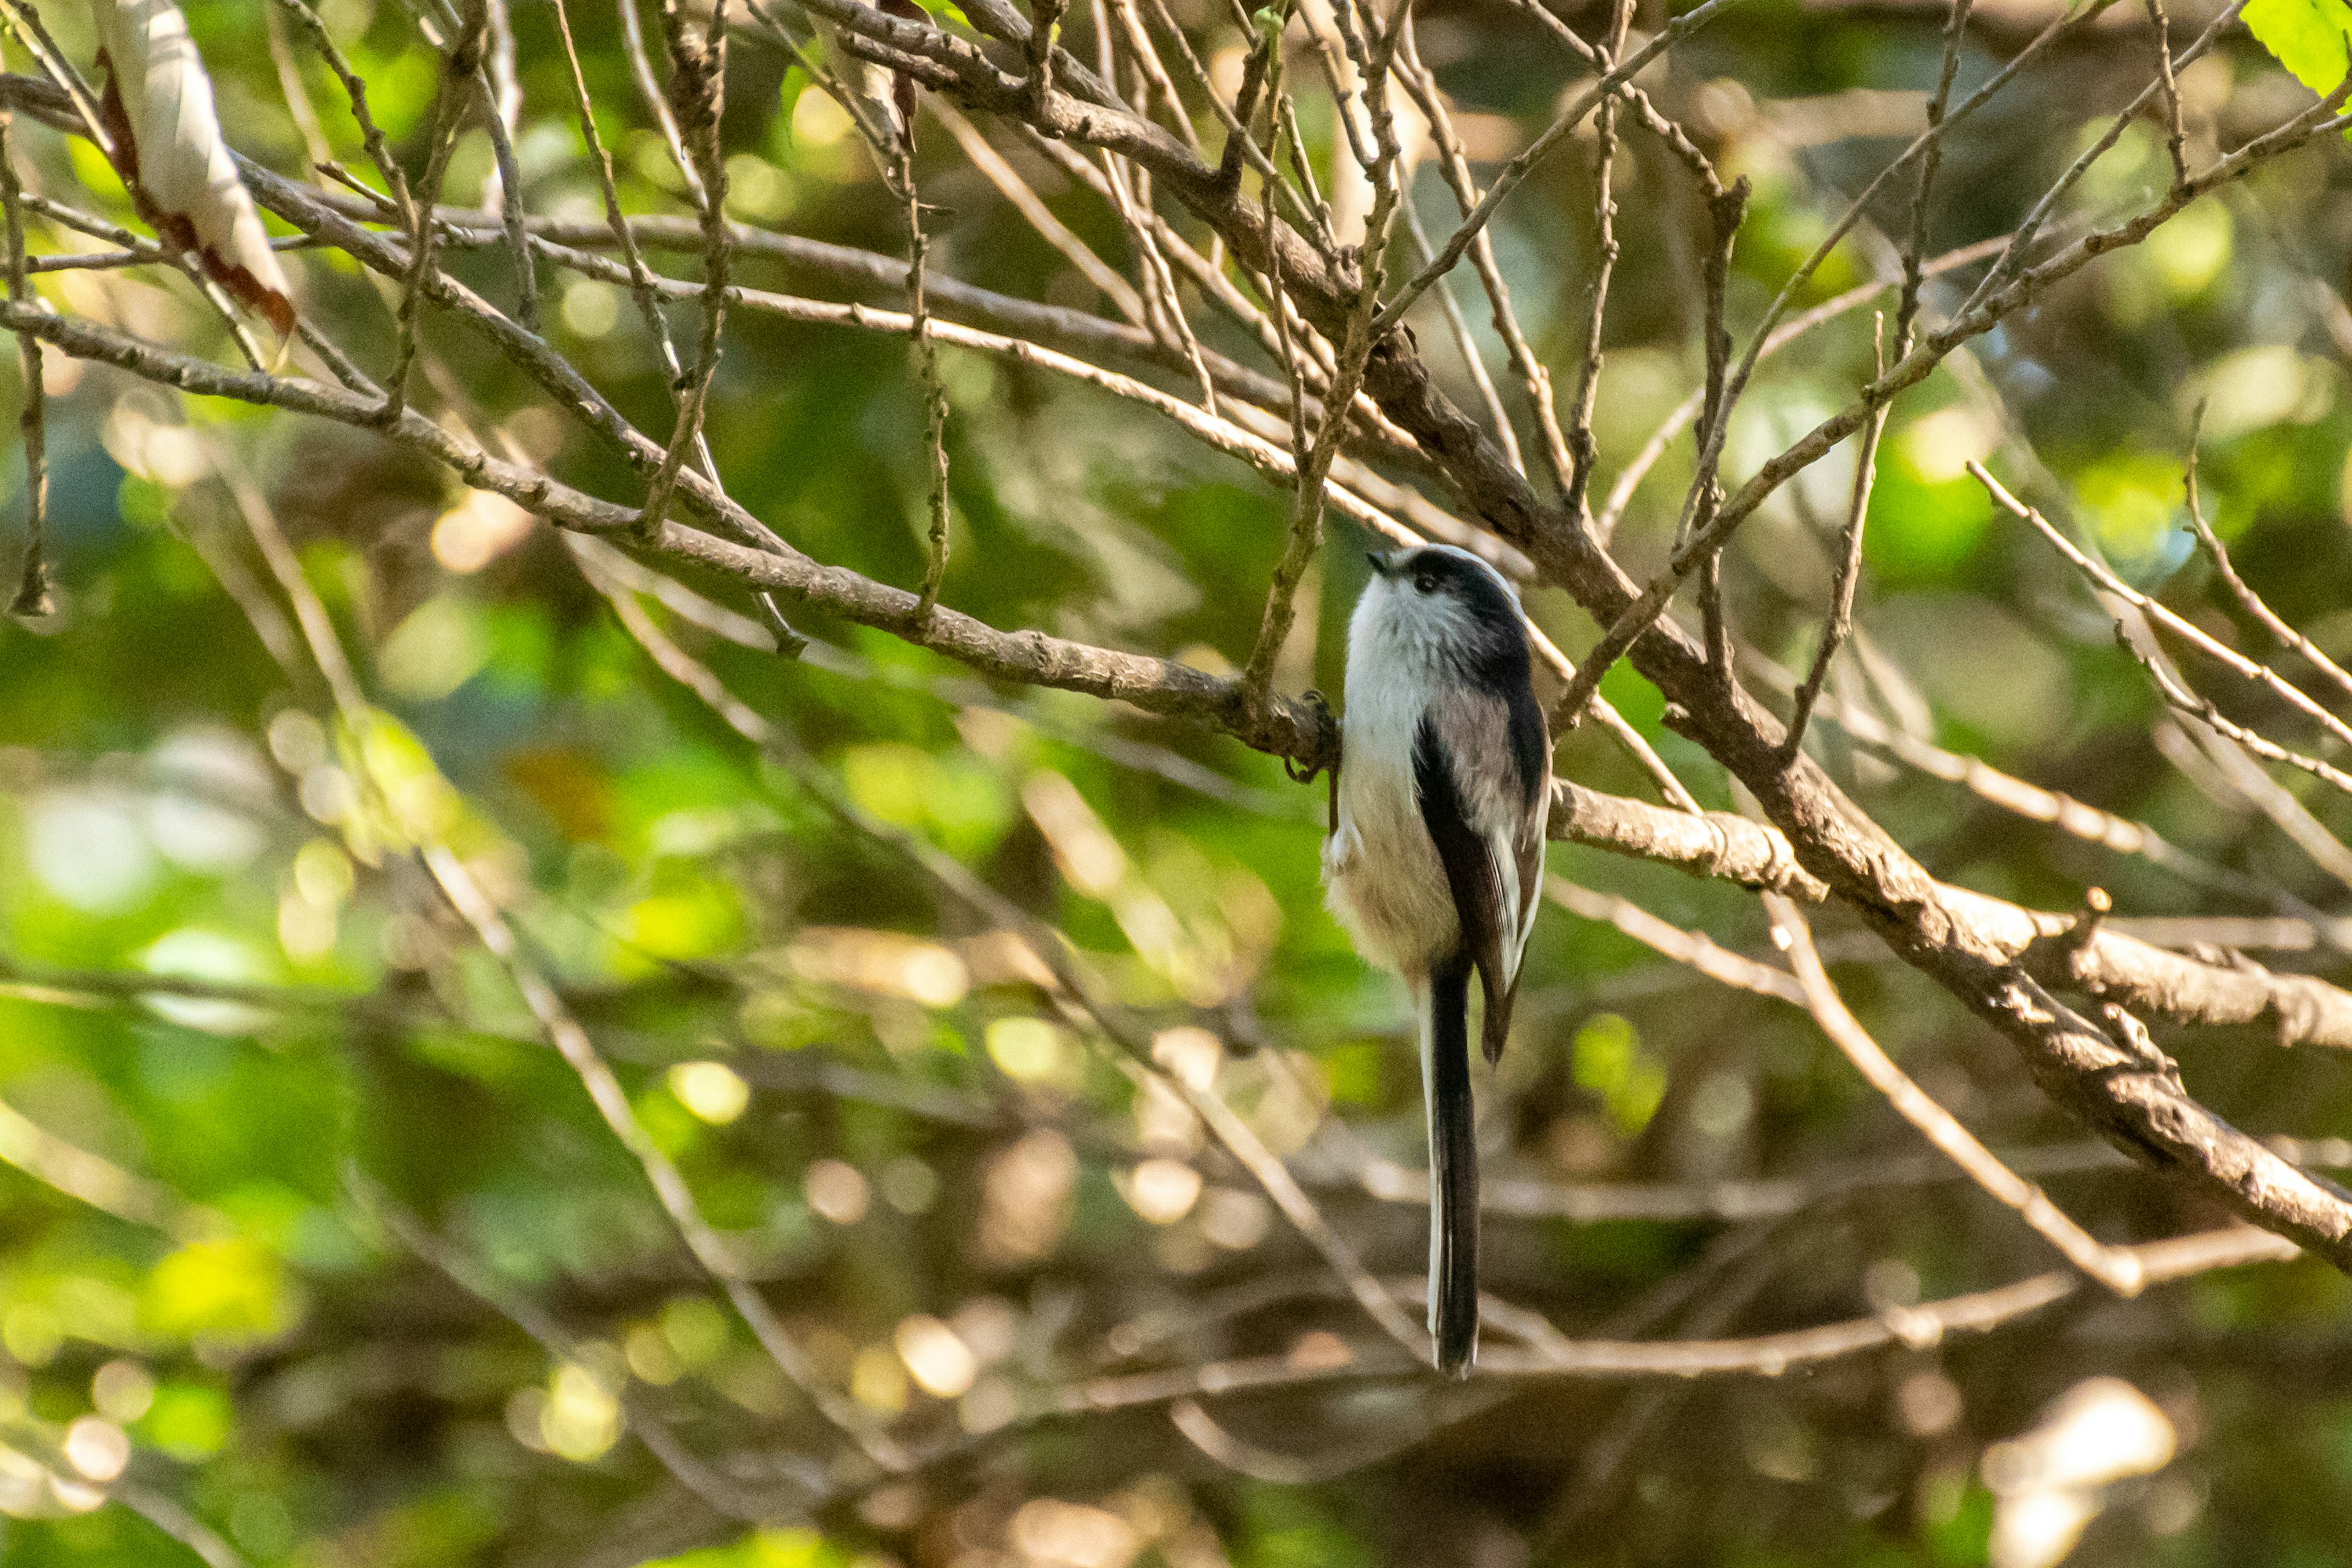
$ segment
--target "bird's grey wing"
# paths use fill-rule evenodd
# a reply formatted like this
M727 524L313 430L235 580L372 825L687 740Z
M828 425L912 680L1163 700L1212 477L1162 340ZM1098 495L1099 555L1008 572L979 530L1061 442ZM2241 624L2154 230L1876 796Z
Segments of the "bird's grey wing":
M1531 688L1523 686L1510 696L1507 721L1518 810L1510 816L1507 850L1515 870L1516 908L1511 910L1510 939L1505 956L1508 968L1508 992L1515 995L1523 954L1540 903L1550 795L1550 743L1546 716ZM1504 1009L1507 1022L1508 999Z
M1504 879L1504 979L1499 990L1490 984L1482 1045L1491 1061L1498 1058L1507 1037L1526 949L1541 900L1550 791L1550 747L1547 719L1530 687L1522 687L1509 699L1507 722L1513 771L1513 809L1488 832L1497 866L1508 866L1511 874Z
M1507 1033L1520 964L1540 899L1549 786L1549 743L1545 716L1530 688L1524 685L1507 695L1454 691L1433 701L1416 735L1413 764L1423 816L1444 864L1463 932L1465 951L1479 969L1487 1001L1481 1047L1491 1061L1499 1056Z

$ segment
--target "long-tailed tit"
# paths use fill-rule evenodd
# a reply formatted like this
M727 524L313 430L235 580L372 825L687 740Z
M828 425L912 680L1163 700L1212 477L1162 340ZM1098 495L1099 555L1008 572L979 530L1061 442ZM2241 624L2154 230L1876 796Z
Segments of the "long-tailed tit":
M1491 1064L1505 1044L1521 962L1539 897L1549 795L1549 742L1545 715L1533 692L1528 642L1513 592L1493 567L1450 545L1371 554L1374 572L1349 624L1338 824L1324 850L1329 901L1364 955L1403 974L1419 1009L1431 1185L1428 1321L1437 1367L1450 1376L1466 1376L1476 1344L1478 1191L1466 1017L1470 972L1478 971L1485 996L1481 1047Z

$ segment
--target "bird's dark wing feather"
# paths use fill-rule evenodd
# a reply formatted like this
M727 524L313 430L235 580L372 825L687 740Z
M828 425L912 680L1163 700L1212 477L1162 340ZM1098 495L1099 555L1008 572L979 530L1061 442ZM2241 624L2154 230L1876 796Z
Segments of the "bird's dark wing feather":
M1413 760L1420 810L1444 871L1462 931L1462 953L1478 968L1487 999L1487 1026L1481 1044L1490 1060L1497 1054L1501 1038L1493 1030L1498 1011L1507 1026L1510 970L1505 959L1517 949L1517 910L1507 908L1498 867L1486 836L1472 823L1470 804L1432 716L1424 715L1416 731Z

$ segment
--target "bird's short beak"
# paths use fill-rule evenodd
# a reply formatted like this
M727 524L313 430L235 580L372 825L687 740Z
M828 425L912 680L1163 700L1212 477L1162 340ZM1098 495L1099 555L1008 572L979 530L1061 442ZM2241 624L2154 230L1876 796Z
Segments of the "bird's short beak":
M1392 575L1397 567L1398 557L1396 552L1369 551L1367 556L1375 574L1383 578Z

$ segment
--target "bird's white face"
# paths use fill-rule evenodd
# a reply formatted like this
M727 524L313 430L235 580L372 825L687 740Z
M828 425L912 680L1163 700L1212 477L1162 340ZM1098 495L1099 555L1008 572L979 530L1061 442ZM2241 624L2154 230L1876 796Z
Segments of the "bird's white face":
M1462 579L1465 569L1482 575L1516 606L1517 595L1501 574L1469 552L1450 545L1431 545L1375 557L1374 574L1360 602L1350 624L1351 665L1358 651L1377 660L1379 666L1399 675L1425 670L1440 658L1449 657L1479 636L1483 624Z

